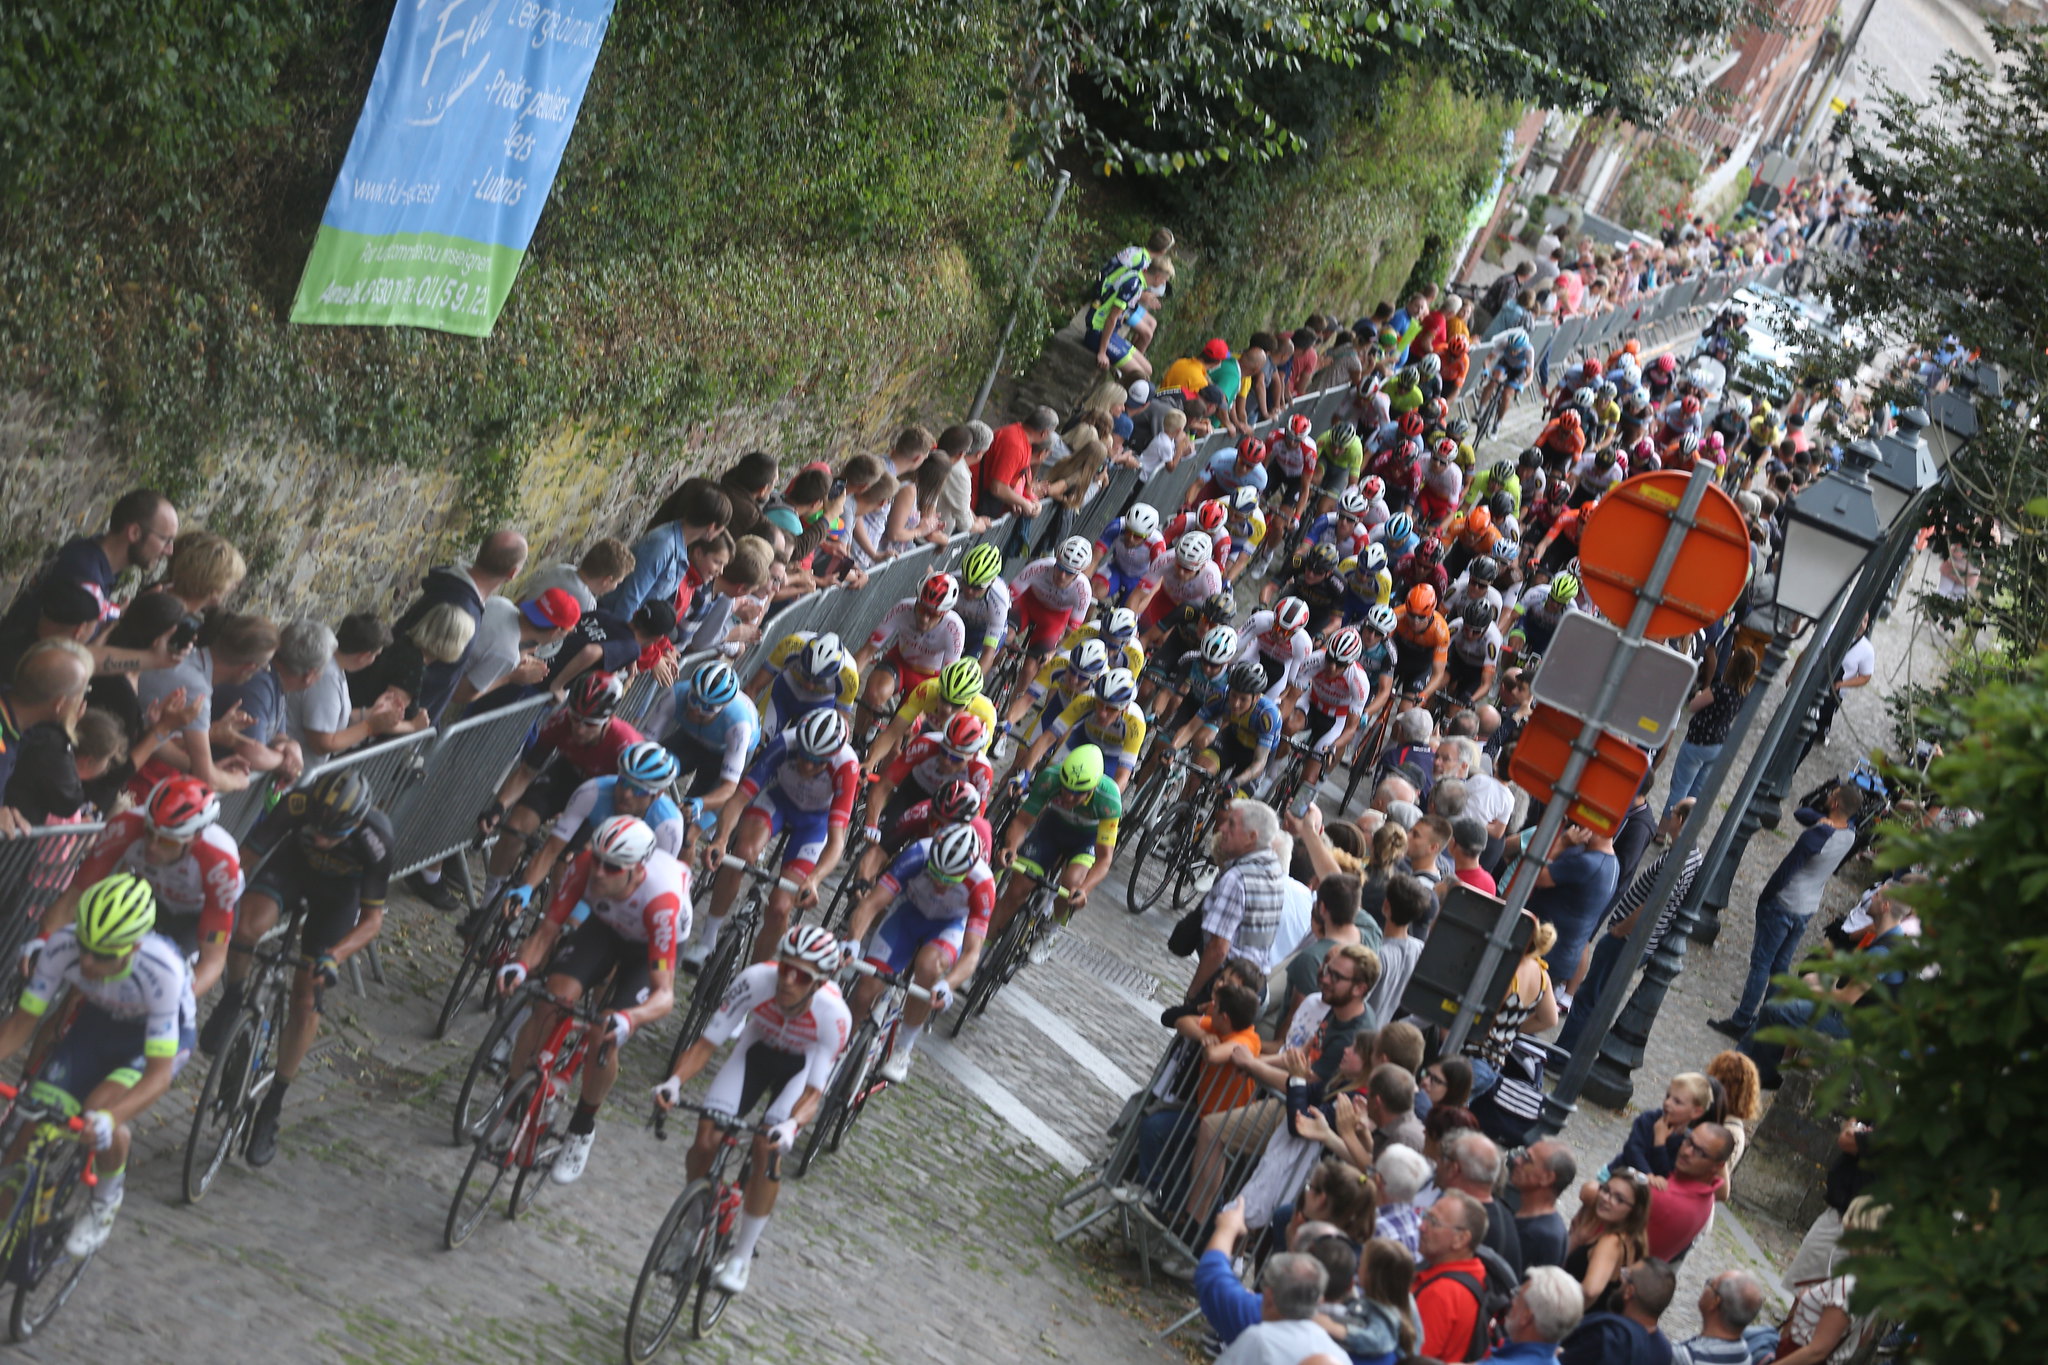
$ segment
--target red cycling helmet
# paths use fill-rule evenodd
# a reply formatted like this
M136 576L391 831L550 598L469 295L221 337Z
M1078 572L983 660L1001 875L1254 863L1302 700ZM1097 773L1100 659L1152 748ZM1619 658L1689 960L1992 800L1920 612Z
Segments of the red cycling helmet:
M1399 430L1403 436L1418 437L1423 433L1423 419L1419 411L1412 411L1403 415L1399 420Z
M1566 429L1577 430L1581 427L1581 419L1577 409L1566 409L1560 416L1561 423Z
M955 778L943 783L932 801L934 817L939 824L949 824L970 821L982 813L982 793L973 782L965 778Z
M1688 395L1681 400L1681 411L1688 416L1696 415L1700 411L1701 405L1699 400L1696 396Z
M1246 436L1240 442L1237 448L1237 460L1239 465L1247 468L1258 467L1264 463L1268 454L1268 448L1265 442L1256 436Z
M190 840L218 819L220 803L217 794L203 781L193 776L172 776L159 781L147 796L143 812L145 821L154 834L168 839Z
M1296 414L1288 419L1287 429L1290 434L1297 438L1307 437L1313 428L1310 418L1305 414Z
M920 606L927 610L937 613L949 612L959 599L960 592L957 581L949 573L937 572L928 576L920 586L918 598Z
M1201 530L1212 534L1223 525L1227 514L1226 507L1221 499L1212 499L1201 504L1196 511L1196 520Z
M1442 559L1444 548L1438 537L1431 535L1423 539L1419 544L1416 552L1420 559L1434 565Z

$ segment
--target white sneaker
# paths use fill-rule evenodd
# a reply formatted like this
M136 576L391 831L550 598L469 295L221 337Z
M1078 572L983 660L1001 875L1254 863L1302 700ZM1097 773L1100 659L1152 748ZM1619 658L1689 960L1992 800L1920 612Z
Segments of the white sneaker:
M1049 961L1052 953L1054 934L1047 932L1036 939L1031 946L1027 955L1027 961L1031 966L1042 967Z
M122 1197L118 1194L109 1200L91 1199L87 1209L75 1222L69 1232L65 1246L66 1254L75 1260L82 1260L91 1255L106 1242L116 1221Z
M550 1171L550 1178L554 1183L566 1185L577 1181L585 1171L595 1136L594 1132L568 1135Z
M751 1257L728 1256L718 1267L712 1282L714 1288L730 1297L744 1293L748 1285L751 1261Z
M879 1069L879 1074L882 1079L892 1084L901 1084L906 1080L911 1068L913 1054L908 1050L899 1049L892 1052Z

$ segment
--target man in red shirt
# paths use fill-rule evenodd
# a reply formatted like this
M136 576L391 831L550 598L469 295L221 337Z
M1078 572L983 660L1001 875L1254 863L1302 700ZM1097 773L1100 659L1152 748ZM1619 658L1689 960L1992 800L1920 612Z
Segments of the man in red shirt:
M1423 1267L1415 1278L1413 1292L1424 1330L1419 1354L1450 1364L1472 1360L1470 1346L1480 1307L1479 1293L1453 1276L1464 1276L1483 1290L1487 1269L1476 1253L1489 1228L1486 1207L1462 1192L1447 1191L1423 1215L1417 1236Z
M1040 503L1031 493L1029 473L1035 457L1049 451L1059 416L1052 408L1041 406L1024 422L1013 423L996 430L990 447L975 470L974 499L976 514L993 518L1014 512L1024 517L1036 516Z
M1685 1137L1674 1161L1673 1175L1667 1178L1652 1176L1651 1206L1647 1234L1650 1255L1670 1262L1683 1254L1706 1226L1725 1176L1726 1166L1734 1151L1734 1137L1725 1126L1705 1121L1695 1125Z

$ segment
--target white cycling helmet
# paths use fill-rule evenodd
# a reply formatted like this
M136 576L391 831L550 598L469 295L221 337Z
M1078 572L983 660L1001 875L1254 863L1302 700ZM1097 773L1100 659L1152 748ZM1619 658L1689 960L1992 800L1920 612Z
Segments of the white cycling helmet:
M1242 645L1237 631L1228 625L1219 625L1212 628L1203 638L1200 649L1201 657L1211 664L1225 664L1235 659Z
M926 866L937 876L952 881L958 881L970 873L981 856L980 837L970 824L952 824L941 829L932 837Z
M1274 607L1274 620L1277 628L1291 633L1303 629L1309 620L1310 609L1304 601L1296 597L1284 597Z
M1093 545L1087 538L1075 535L1063 542L1057 553L1057 561L1060 567L1075 573L1086 573L1093 564Z
M799 670L809 682L819 685L837 682L841 674L847 655L837 635L828 631L808 642L799 656Z
M1355 630L1344 628L1333 633L1325 645L1326 659L1342 667L1356 663L1362 653L1363 641Z
M1425 377L1435 377L1440 374L1441 366L1440 358L1434 354L1425 354L1419 363L1420 370Z
M849 728L845 715L833 707L826 707L810 712L799 721L794 738L794 747L807 757L817 760L826 759L839 752L848 742Z
M1259 505L1259 491L1247 483L1234 489L1230 495L1229 504L1232 510L1241 516L1249 516Z
M1214 551L1213 542L1205 532L1190 531L1183 534L1176 544L1174 553L1179 564L1187 568L1198 568L1212 560Z
M1339 501L1340 511L1354 517L1363 517L1369 508L1370 502L1364 491L1355 486L1346 489Z
M1387 569L1387 556L1385 548L1380 542L1374 541L1367 545L1364 555L1364 566L1368 572L1378 573Z
M1138 634L1139 623L1136 613L1128 608L1119 607L1109 611L1100 626L1099 634L1102 639L1126 643Z
M1159 530L1160 522L1159 513L1148 504L1140 503L1133 505L1126 514L1124 520L1124 528L1127 533L1135 535L1142 539L1148 539Z
M779 946L778 956L781 961L808 967L817 977L829 977L839 970L842 960L842 949L837 936L820 924L800 924L791 927L784 935Z
M629 868L642 864L655 847L655 834L644 821L632 816L616 815L601 823L592 836L589 846L593 859L616 868Z
M1070 666L1083 678L1091 682L1104 674L1109 666L1109 654L1106 646L1101 639L1088 639L1076 646L1069 655Z
M1137 680L1128 668L1113 668L1104 673L1094 684L1094 694L1097 700L1109 705L1126 706L1135 700L1137 689Z
M1367 626L1383 635L1391 636L1397 625L1397 617L1391 606L1384 604L1374 604L1366 613L1365 622Z

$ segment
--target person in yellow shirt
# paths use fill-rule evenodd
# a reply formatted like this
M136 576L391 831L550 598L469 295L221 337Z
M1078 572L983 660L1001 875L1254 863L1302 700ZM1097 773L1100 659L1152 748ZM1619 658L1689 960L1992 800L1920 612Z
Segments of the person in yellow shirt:
M1160 380L1160 390L1179 389L1197 392L1209 384L1211 370L1228 358L1228 346L1220 339L1213 339L1206 343L1197 355L1180 357L1169 366Z
M964 710L978 716L993 734L996 720L994 706L983 690L983 677L977 660L963 657L945 666L939 673L913 689L871 746L863 767L870 776L879 774L893 750L912 734L919 722L941 731L952 717Z
M1049 721L1016 766L1012 780L1022 777L1027 785L1029 776L1048 749L1064 740L1063 748L1071 749L1083 744L1093 744L1102 751L1105 770L1115 779L1120 790L1126 790L1144 744L1147 722L1136 703L1137 677L1126 669L1114 668L1097 680L1089 691L1075 698L1055 717Z

